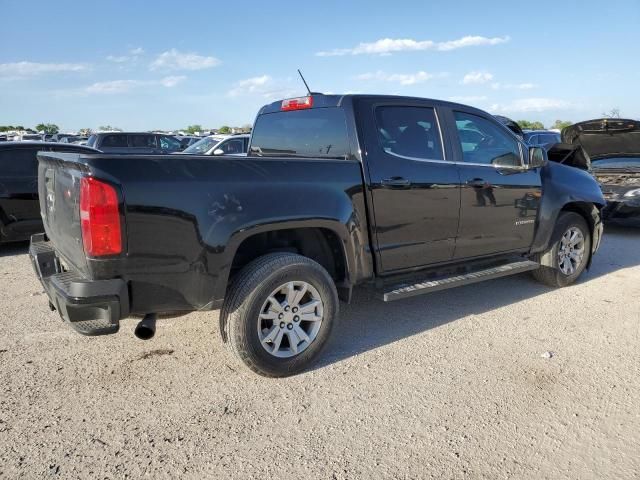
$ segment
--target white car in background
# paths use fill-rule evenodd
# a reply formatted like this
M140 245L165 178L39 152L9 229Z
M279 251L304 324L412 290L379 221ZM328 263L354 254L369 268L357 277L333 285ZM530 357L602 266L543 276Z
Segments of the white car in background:
M235 135L214 135L206 137L188 147L179 153L182 154L205 155L237 155L244 156L247 152L250 134L237 134Z

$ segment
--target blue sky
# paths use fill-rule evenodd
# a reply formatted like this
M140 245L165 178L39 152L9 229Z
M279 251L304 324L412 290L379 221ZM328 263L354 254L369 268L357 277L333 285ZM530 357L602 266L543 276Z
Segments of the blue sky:
M603 112L618 107L624 117L640 118L640 63L637 50L640 43L640 0L519 2L435 1L355 2L341 1L201 2L151 1L56 2L0 0L2 23L0 35L0 125L54 122L66 130L110 124L126 129L173 129L196 123L209 127L251 123L259 107L273 100L304 93L295 68L301 68L314 91L338 93L352 92L397 94L456 100L519 119L539 120L548 125L556 119L578 121L599 116Z

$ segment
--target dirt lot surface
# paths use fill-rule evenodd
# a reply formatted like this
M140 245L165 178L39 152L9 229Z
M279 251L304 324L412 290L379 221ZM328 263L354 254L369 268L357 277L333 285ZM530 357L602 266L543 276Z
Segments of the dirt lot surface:
M118 335L88 339L73 332L48 310L47 301L31 269L24 245L0 249L0 290L3 295L0 316L0 477L5 478L349 478L458 478L613 479L640 478L640 230L610 229L591 270L574 286L557 291L541 286L525 274L389 304L378 301L371 290L358 291L353 305L342 305L341 321L322 359L311 371L289 379L264 379L249 372L235 361L217 338L217 311L159 321L157 337L147 343L132 335L135 320L126 320Z

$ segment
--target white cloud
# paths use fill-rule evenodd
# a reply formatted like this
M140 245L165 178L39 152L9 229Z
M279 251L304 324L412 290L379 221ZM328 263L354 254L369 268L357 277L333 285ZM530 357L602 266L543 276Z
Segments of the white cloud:
M302 93L289 85L291 79L283 80L277 80L268 75L262 75L238 81L233 86L226 94L230 97L236 97L252 95L258 95L267 100L293 97Z
M144 54L144 49L140 47L134 48L129 50L127 55L115 56L117 55L110 55L106 57L107 60L114 63L125 63L138 60L139 56Z
M490 86L495 90L503 89L520 90L528 90L532 89L537 88L537 85L532 83L509 84L503 84L499 82L495 82Z
M548 98L524 98L515 100L507 104L493 104L488 110L494 113L514 113L539 112L559 110L565 110L572 107L571 103L563 100Z
M468 103L483 102L489 99L488 98L487 96L451 96L447 98L450 101L460 103Z
M174 48L159 54L156 58L150 65L150 70L199 70L211 68L221 64L220 60L212 56L204 56L193 53L184 53L179 51Z
M187 77L183 75L179 75L181 76L169 76L165 77L160 80L160 84L164 86L165 87L173 87L177 85L187 79Z
M85 88L83 93L96 94L117 94L126 93L140 87L161 86L168 88L173 87L186 80L187 76L168 76L158 80L117 80L101 82L97 82Z
M448 51L472 46L493 45L508 42L510 38L508 36L491 38L480 36L466 36L455 40L440 42L429 40L418 41L413 39L397 39L385 38L369 43L363 42L352 48L343 48L317 52L316 56L333 56L354 55L369 54L386 55L402 51L421 51L425 50Z
M6 63L0 64L0 76L15 77L32 76L50 73L71 72L79 72L89 70L88 66L84 64L72 63L41 63L22 61L23 62Z
M492 80L493 76L491 73L478 71L473 71L466 74L463 78L461 83L465 85L474 84L483 84L488 82Z
M110 55L105 58L109 61L116 63L124 63L130 60L131 57L127 56L116 56Z
M361 74L355 77L358 80L367 81L372 80L376 80L397 83L401 85L412 85L424 82L435 77L435 75L422 71L411 74L388 73L381 71Z

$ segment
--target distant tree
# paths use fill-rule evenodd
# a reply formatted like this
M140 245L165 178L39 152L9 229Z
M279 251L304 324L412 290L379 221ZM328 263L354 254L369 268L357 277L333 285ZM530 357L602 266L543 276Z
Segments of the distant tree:
M607 118L621 118L620 112L620 108L613 108L607 112L602 112L602 117Z
M229 126L225 125L221 127L218 129L218 133L222 134L226 134L231 133L231 129Z
M90 128L81 128L79 131L80 135L86 136L90 136L92 133L92 129Z
M556 129L561 130L573 124L573 122L569 121L560 120L556 120L554 124L549 128L554 129Z
M242 124L241 130L245 133L250 133L252 129L252 125L250 124L244 124L243 126Z
M55 134L59 132L59 127L55 124L46 123L41 123L35 126L36 131L40 132L44 132L46 134Z
M519 126L523 129L536 130L540 130L544 129L544 125L540 122L538 121L518 120L517 122Z
M103 131L116 131L121 132L122 130L121 128L115 127L109 126L111 125L105 125L107 126L102 126L98 127L98 130Z
M201 125L195 124L196 125L191 125L186 128L185 131L190 134L193 134L198 133L203 131L203 127Z

